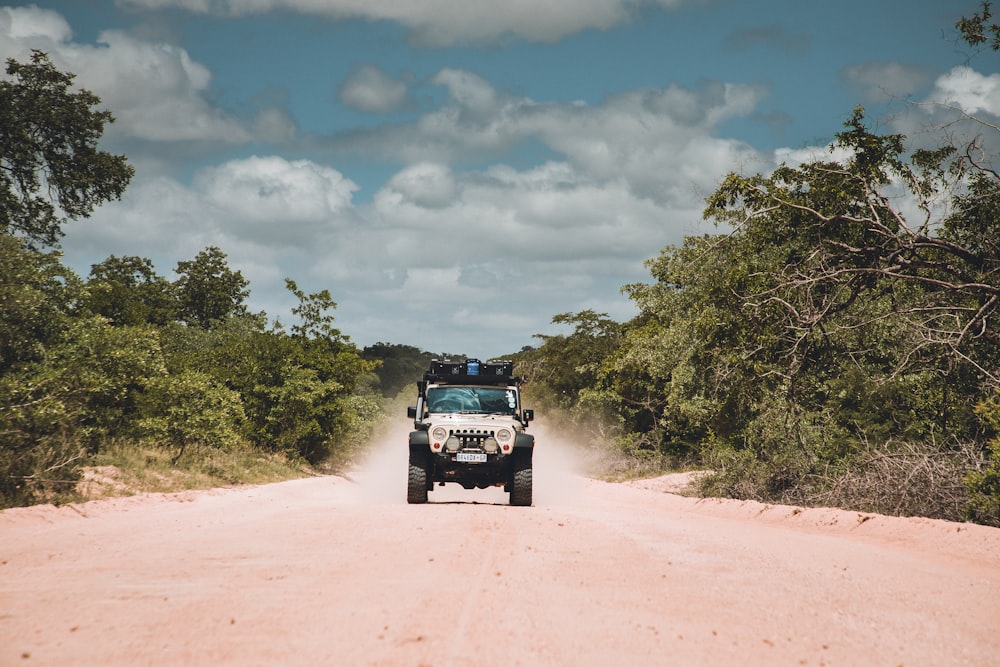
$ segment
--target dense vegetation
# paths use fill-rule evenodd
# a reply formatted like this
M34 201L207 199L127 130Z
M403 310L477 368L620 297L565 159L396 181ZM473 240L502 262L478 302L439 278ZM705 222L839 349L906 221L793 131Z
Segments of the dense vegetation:
M960 145L907 149L907 137L873 132L859 107L836 137L828 159L782 166L767 175L730 174L706 200L705 218L716 222L718 233L688 238L648 262L652 281L623 287L639 314L627 323L590 310L553 317L572 330L514 354L534 407L549 420L571 428L618 474L690 466L712 471L701 483L705 494L1000 524L1000 175L989 162L1000 128L960 114L962 121L979 124L983 134ZM84 466L106 461L109 453L141 452L147 462L159 455L177 467L190 460L210 461L224 479L245 480L230 462L272 457L309 466L334 466L347 459L376 422L386 401L407 389L434 355L406 345L381 343L361 351L334 326L330 292L306 294L290 279L286 286L298 300L290 330L245 307L250 285L214 246L176 265L174 281L157 275L149 259L109 256L82 279L62 265L55 247L62 225L121 193L133 174L123 158L98 152L96 142L110 117L87 92L69 93L72 76L56 72L42 53L28 65L8 61L10 80L0 84L0 325L0 507L66 497ZM956 25L965 42L1000 47L987 2L981 12ZM56 206L39 194L42 184L55 195ZM32 116L29 110L42 103L52 112Z

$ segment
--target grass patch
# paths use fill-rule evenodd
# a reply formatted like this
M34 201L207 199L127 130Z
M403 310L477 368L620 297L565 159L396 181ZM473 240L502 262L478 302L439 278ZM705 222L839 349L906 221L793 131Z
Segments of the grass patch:
M246 449L222 450L205 448L188 450L176 463L172 461L173 452L163 448L126 443L112 445L93 457L89 465L83 468L83 477L77 486L77 491L83 500L147 493L169 493L191 490L277 482L309 476L316 474L308 464L291 461L285 456Z

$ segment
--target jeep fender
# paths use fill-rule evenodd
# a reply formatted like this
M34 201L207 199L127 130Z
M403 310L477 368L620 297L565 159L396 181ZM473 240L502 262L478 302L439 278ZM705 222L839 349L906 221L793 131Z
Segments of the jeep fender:
M514 446L515 450L522 449L533 449L534 443L534 436L526 433L518 433L515 439Z
M429 450L429 435L427 431L418 430L410 432L409 439L409 446L411 451L415 449L425 450Z

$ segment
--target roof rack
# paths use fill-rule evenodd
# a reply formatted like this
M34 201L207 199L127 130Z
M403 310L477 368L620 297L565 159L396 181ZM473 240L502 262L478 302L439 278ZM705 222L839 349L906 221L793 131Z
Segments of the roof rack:
M477 359L470 359L463 361L439 360L431 360L430 368L424 375L424 380L430 382L456 384L493 384L498 385L521 384L521 378L513 375L513 362L508 360L493 360L486 362L481 362Z

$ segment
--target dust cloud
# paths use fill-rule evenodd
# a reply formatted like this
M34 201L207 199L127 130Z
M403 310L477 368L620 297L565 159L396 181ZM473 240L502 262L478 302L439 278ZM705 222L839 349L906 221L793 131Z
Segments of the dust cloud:
M381 427L374 435L365 454L346 477L356 484L356 496L358 501L368 504L406 504L406 494L408 454L408 435L413 423L405 418L393 421Z
M529 431L535 435L536 442L533 460L534 495L534 506L556 506L573 504L584 494L586 459L582 447L577 445L541 420L531 423Z

